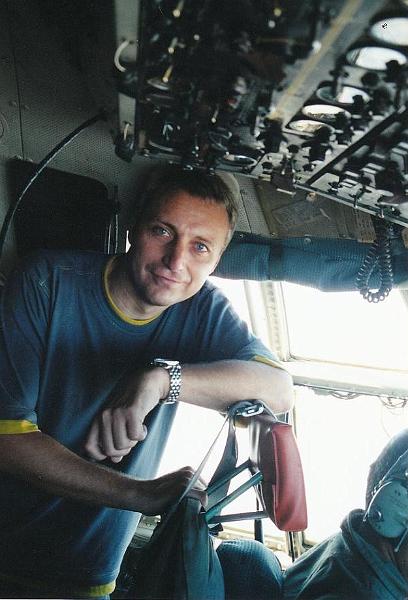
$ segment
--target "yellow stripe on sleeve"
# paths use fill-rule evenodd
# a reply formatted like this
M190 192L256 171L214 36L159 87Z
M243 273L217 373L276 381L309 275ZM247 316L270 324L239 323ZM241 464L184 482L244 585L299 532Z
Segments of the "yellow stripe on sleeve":
M115 590L116 584L115 580L105 584L97 585L84 588L70 588L70 583L67 584L68 588L66 591L70 597L75 594L75 597L91 598L103 596L111 594ZM34 591L36 590L49 593L51 595L55 590L51 582L40 582L22 577L17 577L6 574L0 573L0 582L1 580L22 585Z
M115 589L116 585L116 581L114 581L107 584L103 584L98 586L93 586L87 589L87 594L90 598L103 596L111 594ZM81 590L81 596L84 592L84 590Z
M37 431L39 431L38 426L34 423L27 420L0 420L0 434L22 434Z
M262 356L258 355L254 355L251 360L253 360L257 362L260 362L279 369L286 371L286 370L280 362L272 360L272 359Z

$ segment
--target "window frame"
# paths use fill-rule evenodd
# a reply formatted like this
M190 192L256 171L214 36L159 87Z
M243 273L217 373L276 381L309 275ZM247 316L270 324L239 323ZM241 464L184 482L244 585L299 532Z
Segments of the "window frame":
M276 354L293 378L295 386L310 388L320 394L343 394L345 398L359 396L368 396L377 398L384 403L389 402L392 406L392 402L405 404L408 400L408 372L406 371L349 365L338 362L301 358L291 354L288 323L282 282L267 281L259 282L244 281L245 288L253 330L256 336L263 337L267 344ZM307 538L307 531L287 535L287 552L291 548L296 557L314 545L314 541ZM256 311L251 310L260 293L263 300L262 307L262 318L253 318L254 312L259 313L259 303ZM261 336L260 323L267 323L267 342L265 335ZM296 432L296 409L290 415ZM408 305L408 291L402 292L404 300Z
M264 300L268 329L269 345L277 355L292 376L295 384L313 388L345 393L352 392L373 396L385 396L399 400L408 400L408 371L356 366L333 361L324 361L316 359L307 359L291 354L288 324L282 282L267 281L259 282ZM255 323L254 333L259 336ZM407 302L408 291L403 298Z

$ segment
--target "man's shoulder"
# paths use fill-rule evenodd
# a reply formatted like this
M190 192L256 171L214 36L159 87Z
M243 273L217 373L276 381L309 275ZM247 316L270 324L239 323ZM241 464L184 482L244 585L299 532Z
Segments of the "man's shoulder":
M198 292L188 299L180 303L180 307L184 306L187 307L194 307L199 310L206 310L210 311L219 309L222 310L225 306L229 305L229 301L221 289L212 282L208 280L205 282Z
M195 297L200 299L207 298L213 298L221 299L225 301L228 301L223 291L210 280L206 280L206 281L202 287L195 295Z
M18 266L22 270L26 272L32 272L46 276L57 270L61 270L64 272L69 272L92 273L100 270L109 257L105 254L96 252L76 250L56 250L40 249L22 258Z
M199 290L198 294L202 294L203 296L214 293L216 290L220 290L214 284L214 283L209 280L206 280L204 284L200 290Z

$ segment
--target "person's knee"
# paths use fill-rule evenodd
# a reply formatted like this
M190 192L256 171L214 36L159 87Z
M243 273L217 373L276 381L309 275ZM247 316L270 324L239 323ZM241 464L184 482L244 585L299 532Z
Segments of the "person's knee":
M246 600L250 598L254 600L271 600L280 598L282 589L283 577L280 564L274 553L261 543L254 540L231 540L221 543L217 550L224 574L225 587L227 600Z

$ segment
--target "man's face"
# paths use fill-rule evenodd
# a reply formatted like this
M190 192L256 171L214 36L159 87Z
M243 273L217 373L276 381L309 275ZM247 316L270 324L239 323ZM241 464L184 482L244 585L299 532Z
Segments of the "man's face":
M131 284L139 302L144 310L152 314L160 312L165 308L193 296L202 286L207 278L215 269L226 243L229 231L229 222L226 210L223 205L181 191L164 200L153 211L147 222L135 227L130 236L131 248L129 252Z

